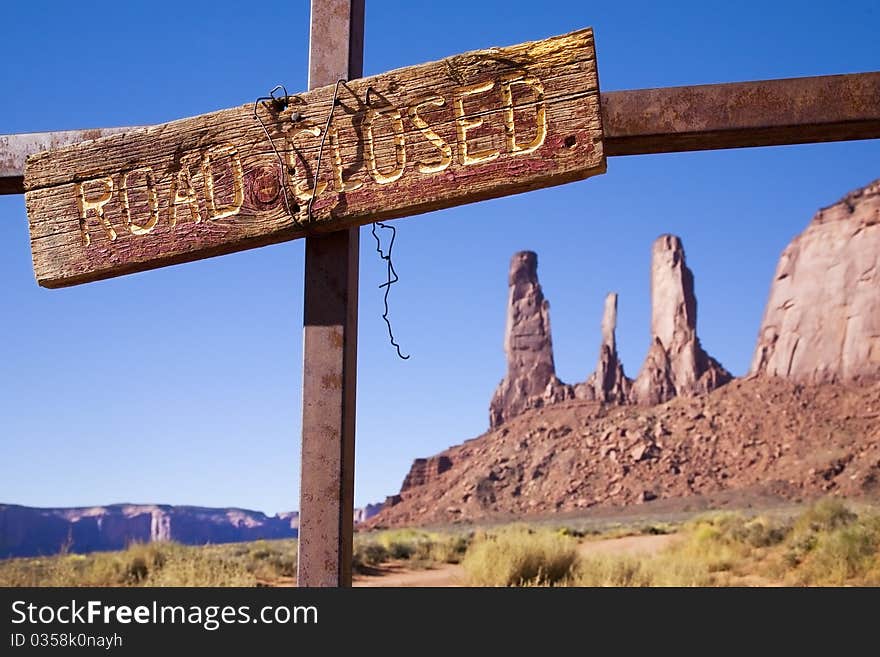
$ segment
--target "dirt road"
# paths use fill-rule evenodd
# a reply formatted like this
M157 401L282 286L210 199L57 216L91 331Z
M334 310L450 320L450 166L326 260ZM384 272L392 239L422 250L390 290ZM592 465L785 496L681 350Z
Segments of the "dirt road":
M677 537L673 534L661 534L657 535L641 535L582 542L577 549L582 556L611 555L633 555L637 554L644 555L654 554L669 546Z
M411 570L405 561L394 561L378 566L372 573L365 575L355 575L353 585L357 587L457 587L466 585L464 571L460 565L449 564L430 569ZM665 548L675 539L675 535L644 535L582 542L578 548L579 553L584 556L615 554L653 554Z

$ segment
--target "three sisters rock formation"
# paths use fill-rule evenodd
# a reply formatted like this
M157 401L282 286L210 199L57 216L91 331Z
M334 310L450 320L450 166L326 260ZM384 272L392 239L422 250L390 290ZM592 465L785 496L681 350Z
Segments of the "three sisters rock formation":
M596 369L584 382L572 385L561 382L555 373L549 316L549 306L538 283L536 254L528 251L515 254L511 262L509 277L509 296L504 346L507 357L508 371L496 390L490 405L490 424L493 429L526 410L574 398L613 404L658 404L680 395L693 395L708 392L730 381L732 376L701 347L696 331L697 312L693 275L687 266L682 242L677 236L663 235L653 244L651 269L652 341L645 361L635 381L627 378L617 352L615 336L617 308L617 294L613 292L606 297L602 325L602 337Z

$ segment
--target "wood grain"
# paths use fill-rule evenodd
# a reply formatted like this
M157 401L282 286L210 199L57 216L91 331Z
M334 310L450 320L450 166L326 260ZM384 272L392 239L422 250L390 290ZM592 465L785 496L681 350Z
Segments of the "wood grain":
M294 96L285 110L263 102L257 110L272 139L271 145L250 104L39 153L29 158L24 173L35 277L44 287L63 287L382 220L391 219L586 178L606 171L593 31L586 29L566 35L510 47L477 51L342 84L329 131L323 132L333 99L334 85ZM307 211L322 140L324 144L311 220Z

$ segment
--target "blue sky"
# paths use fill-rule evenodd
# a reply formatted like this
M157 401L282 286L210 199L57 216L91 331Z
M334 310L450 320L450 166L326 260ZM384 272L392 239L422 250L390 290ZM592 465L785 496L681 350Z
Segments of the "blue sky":
M401 279L390 299L395 332L410 361L399 361L388 343L381 317L383 268L366 228L362 234L358 398L356 501L360 505L396 492L411 461L480 434L488 427L488 401L505 368L502 348L508 260L517 249L538 251L540 280L549 299L558 374L569 383L586 379L597 359L602 301L607 291L619 291L618 344L628 375L637 373L649 343L649 259L652 240L665 231L681 235L696 282L699 336L707 350L738 376L746 372L778 254L819 208L880 176L880 141L611 158L607 174L583 182L399 220L395 264ZM41 506L91 505L125 501L248 507L272 513L298 507L303 243L294 242L62 290L41 290L33 280L23 196L0 197L0 501ZM246 103L283 81L291 92L307 87L308 1L290 1L258 5L216 2L13 3L5 8L0 133L156 123ZM543 38L591 25L595 28L601 88L607 90L880 70L876 31L880 10L875 2L525 2L492 0L427 3L367 0L364 73L373 74L474 49Z

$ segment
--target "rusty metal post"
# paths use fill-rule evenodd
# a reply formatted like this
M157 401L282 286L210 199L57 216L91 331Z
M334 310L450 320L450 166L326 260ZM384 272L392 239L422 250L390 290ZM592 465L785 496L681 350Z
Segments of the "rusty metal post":
M355 228L320 236L307 237L305 251L303 404L300 520L298 550L298 585L316 587L351 586L353 515L359 232ZM309 71L309 89L362 76L364 0L312 0Z

